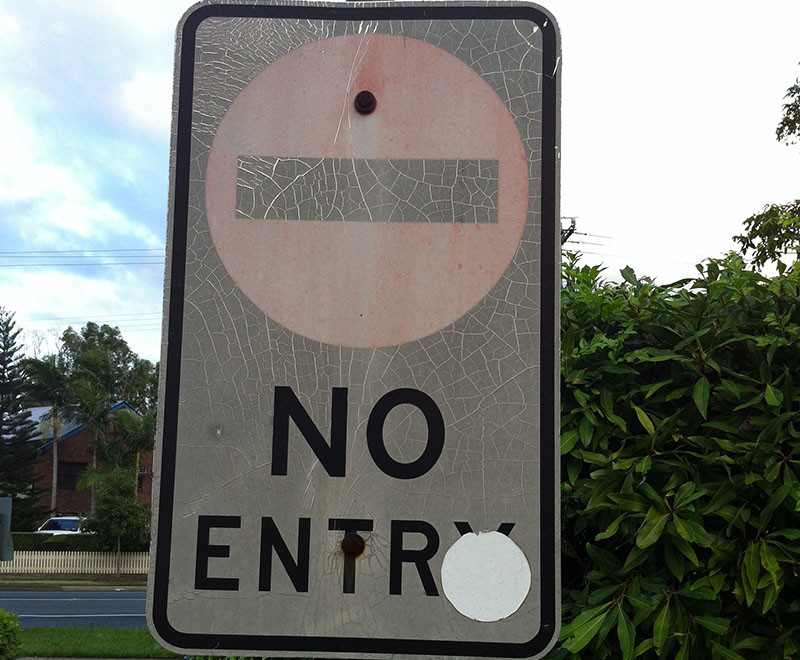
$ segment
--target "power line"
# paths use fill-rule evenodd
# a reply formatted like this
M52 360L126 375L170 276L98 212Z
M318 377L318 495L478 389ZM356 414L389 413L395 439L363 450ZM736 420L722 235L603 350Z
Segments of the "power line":
M44 254L42 255L55 254L61 255L70 254L92 254L109 253L132 252L154 252L165 253L165 248L110 248L108 249L100 249L92 250L88 249L80 250L52 250L12 251L0 251L0 255L27 255Z
M81 314L68 317L63 317L41 318L42 319L32 318L20 321L27 323L62 321L74 321L86 319L97 315L95 314ZM151 312L138 314L134 313L128 314L120 314L102 317L106 320L122 320L129 317L133 320L144 319L148 317L156 318L161 316L161 312Z
M155 265L164 266L164 261L161 260L157 261L135 261L113 262L84 262L48 263L27 263L23 264L15 263L8 263L0 264L0 268L31 267L46 267L61 266L65 267L102 266L142 265Z
M695 266L701 259L697 262L691 261L685 261L669 259L647 255L631 255L593 252L580 250L580 254L584 255L588 254L593 256L610 257L627 259L651 261L656 261L688 265Z

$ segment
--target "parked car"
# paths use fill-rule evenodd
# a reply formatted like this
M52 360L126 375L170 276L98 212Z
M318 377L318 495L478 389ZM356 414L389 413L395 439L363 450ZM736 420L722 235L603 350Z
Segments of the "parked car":
M55 535L72 534L77 534L81 533L80 524L81 520L79 516L65 515L50 518L41 525L37 530L38 533L43 533Z

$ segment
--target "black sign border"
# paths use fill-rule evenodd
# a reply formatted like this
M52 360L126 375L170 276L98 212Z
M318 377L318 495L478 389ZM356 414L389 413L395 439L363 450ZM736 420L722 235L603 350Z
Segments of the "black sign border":
M558 381L556 345L556 231L559 227L557 151L558 137L559 49L558 34L552 19L533 6L475 6L409 5L391 6L348 5L332 6L227 4L200 6L185 18L181 38L173 213L169 309L157 539L154 570L151 580L152 626L163 641L177 648L252 651L327 652L338 653L436 655L521 658L534 656L550 646L559 629L557 596L556 511L552 501L556 494L555 476L558 468L554 441L540 443L540 507L541 533L540 556L541 613L539 631L530 641L522 643L403 639L183 633L172 626L167 616L179 400L189 194L195 39L200 22L212 17L261 18L286 18L335 21L406 20L526 20L535 23L543 34L543 70L543 74L541 220L542 224L541 279L541 374L540 409L543 413L540 424L541 439L556 438L555 386Z

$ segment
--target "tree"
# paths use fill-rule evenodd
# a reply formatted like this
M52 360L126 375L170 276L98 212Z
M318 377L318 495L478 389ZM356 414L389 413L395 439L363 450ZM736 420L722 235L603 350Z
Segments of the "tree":
M152 451L154 446L154 433L156 418L156 408L151 408L143 416L126 409L119 410L115 419L116 436L125 455L120 457L122 461L128 461L130 455L135 455L134 470L134 483L137 490L140 461L140 455L145 452Z
M562 300L561 406L562 506L562 646L549 657L595 659L717 658L779 660L798 657L800 633L800 389L800 268L768 278L748 267L738 254L699 265L697 278L659 287L624 269L622 284L602 282L598 267L580 267L569 257L564 265Z
M55 513L57 509L58 445L58 440L63 421L68 418L69 379L63 368L58 363L56 356L51 355L43 359L28 358L21 361L21 366L25 379L24 391L28 402L34 405L45 405L51 409L42 419L41 434L43 443L47 442L48 435L52 434L52 464L51 513Z
M16 328L13 314L0 307L0 495L13 498L11 527L16 530L29 530L45 512L45 508L36 505L43 491L35 487L39 477L35 470L37 455L31 439L37 434L36 426L24 405L23 392L24 379L20 367L18 337L21 331Z
M118 328L89 322L78 333L71 327L64 331L59 359L68 373L85 378L89 374L93 374L109 392L113 401L126 401L135 409L141 412L156 404L158 384L157 367L147 360L141 358L129 347Z
M800 199L788 204L774 204L766 206L761 212L750 217L744 223L745 233L734 237L734 241L740 244L744 256L750 254L753 265L760 270L767 263L782 263L782 258L794 254L794 261L800 260Z
M798 78L793 86L788 89L784 98L788 100L783 106L783 116L776 130L776 134L778 141L783 141L789 144L794 144L800 136L800 78Z
M95 511L86 520L84 526L86 530L97 534L98 541L104 549L116 551L118 575L120 572L120 560L122 550L138 550L148 542L150 517L148 506L136 503L136 487L131 469L115 467L104 475L97 487L97 495Z
M800 199L788 204L771 204L745 221L745 233L733 238L741 246L743 255L752 254L752 262L758 270L768 263L776 263L780 269L786 268L782 261L783 257L792 255L795 262L800 261ZM777 139L788 144L794 144L800 136L800 78L788 89L785 98L789 100L783 106L783 116L776 130Z
M94 485L99 477L97 466L98 452L105 461L109 442L109 433L111 426L111 410L115 401L114 391L118 375L113 354L108 350L104 350L98 347L90 346L76 355L72 365L73 369L70 382L71 417L91 429L93 435L92 446L92 464L81 478L81 487L91 487L91 510L94 511Z

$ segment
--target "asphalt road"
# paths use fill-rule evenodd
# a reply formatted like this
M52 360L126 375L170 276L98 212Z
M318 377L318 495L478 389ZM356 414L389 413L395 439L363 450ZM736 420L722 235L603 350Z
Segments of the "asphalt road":
M40 627L146 627L145 611L146 593L142 591L112 591L0 591L0 609L16 614L19 618L20 626L25 628Z

